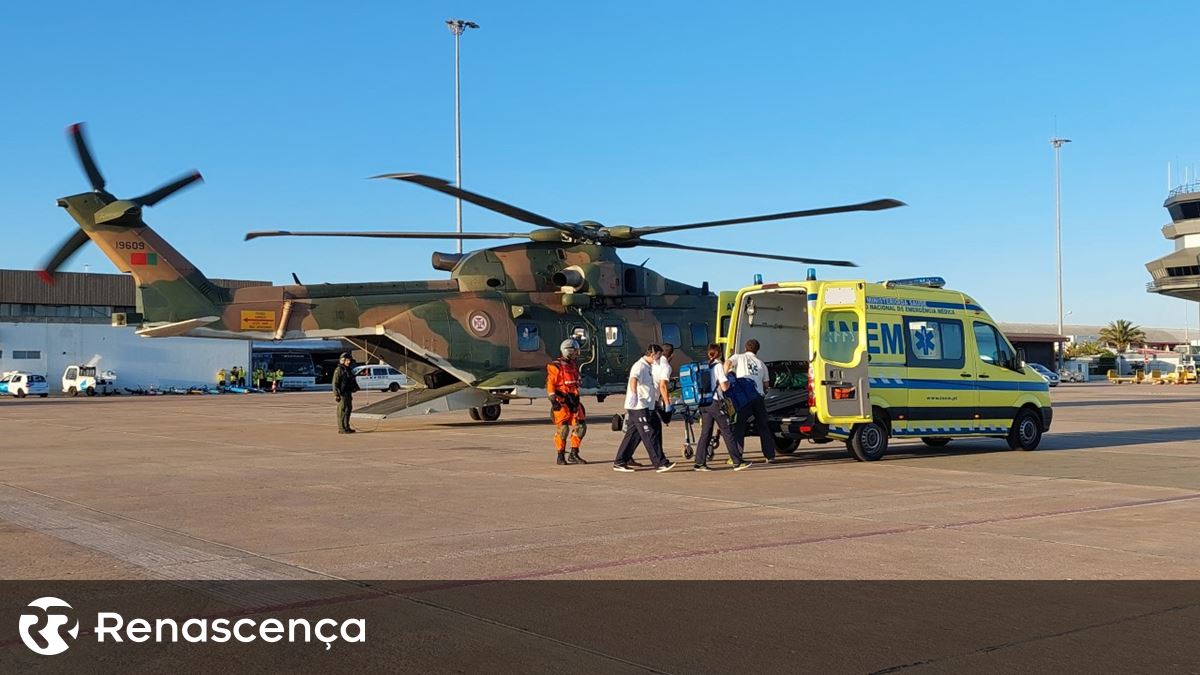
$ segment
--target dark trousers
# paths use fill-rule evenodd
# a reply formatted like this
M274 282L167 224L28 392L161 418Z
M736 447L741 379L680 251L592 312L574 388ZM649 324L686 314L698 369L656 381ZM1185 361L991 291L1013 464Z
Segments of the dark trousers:
M337 403L337 412L339 431L350 431L350 416L353 408L352 403L352 397L343 395Z
M762 446L762 453L768 459L774 459L776 455L774 439L769 428L767 411L764 398L760 396L751 403L737 413L737 422L735 426L735 433L744 450L745 444L746 430L750 419L753 418Z
M663 425L659 407L645 411L651 424L654 428L658 436L659 442L659 448L665 457L663 434ZM636 449L643 443L641 437L635 434L632 438L631 445L627 452L627 461L633 459ZM654 458L651 454L651 462Z
M618 448L614 463L620 465L626 465L632 458L638 442L644 443L653 466L658 467L665 465L668 461L663 453L661 443L661 421L656 425L651 418L658 418L655 410L635 410L627 409L625 420L625 434Z
M695 450L695 462L697 466L704 464L708 461L714 425L718 430L725 443L730 457L735 465L741 464L743 460L741 444L734 435L722 401L715 401L702 410L702 419L701 430Z

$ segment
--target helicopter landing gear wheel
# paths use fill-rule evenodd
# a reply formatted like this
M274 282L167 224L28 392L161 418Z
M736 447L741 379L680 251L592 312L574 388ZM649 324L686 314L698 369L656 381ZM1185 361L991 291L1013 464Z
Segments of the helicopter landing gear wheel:
M499 404L490 404L482 407L478 410L483 421L488 421L490 422L498 420L501 415L501 408Z
M481 421L481 416L479 407L473 407L468 410L469 416L471 420L476 421Z

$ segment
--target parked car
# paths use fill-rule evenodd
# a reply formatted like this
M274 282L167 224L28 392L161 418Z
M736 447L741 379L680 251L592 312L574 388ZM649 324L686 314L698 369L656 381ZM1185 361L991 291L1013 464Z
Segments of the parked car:
M48 385L44 376L20 371L9 371L0 378L0 394L7 394L22 399L28 395L36 395L43 398L48 397Z
M410 386L410 381L405 375L394 368L386 365L366 365L357 367L352 371L361 390L398 391L402 388Z
M1048 386L1053 387L1058 385L1060 381L1060 376L1039 363L1026 363L1025 365L1033 370L1044 379Z

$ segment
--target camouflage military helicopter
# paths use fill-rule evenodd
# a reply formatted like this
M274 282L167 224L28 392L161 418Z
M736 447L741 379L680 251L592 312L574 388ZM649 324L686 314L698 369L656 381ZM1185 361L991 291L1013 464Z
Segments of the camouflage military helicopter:
M580 341L583 393L600 397L624 391L628 369L651 341L677 344L684 360L699 360L713 337L718 298L705 283L698 287L671 280L643 266L622 262L618 249L644 247L733 255L819 265L850 266L852 262L692 246L646 237L688 230L902 206L889 198L856 204L668 226L606 227L594 221L563 222L457 187L441 179L406 172L376 177L421 185L537 227L530 232L250 232L245 239L285 236L484 240L526 239L520 242L458 254L433 253L432 267L450 273L450 279L251 287L232 290L216 286L142 220L142 210L201 179L196 171L134 199L118 199L108 192L78 123L68 129L93 190L57 200L81 227L48 260L41 275L46 281L84 243L92 239L120 271L132 274L136 287L137 314L123 318L147 337L180 336L274 340L335 337L344 339L425 385L361 409L356 414L376 417L466 409L473 419L496 420L504 402L544 397L545 367L566 337Z

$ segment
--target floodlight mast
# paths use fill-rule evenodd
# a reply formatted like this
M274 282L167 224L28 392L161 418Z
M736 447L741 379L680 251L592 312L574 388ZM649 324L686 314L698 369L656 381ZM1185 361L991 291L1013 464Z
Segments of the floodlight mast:
M461 188L462 184L461 175L461 127L460 104L460 39L465 30L479 28L478 24L469 20L457 19L450 19L445 22L454 37L455 53L455 186ZM462 234L462 198L456 198L456 231ZM462 239L457 239L457 253L462 253Z
M1061 165L1060 152L1063 145L1072 141L1066 138L1054 137L1050 141L1055 153L1056 216L1056 254L1057 286L1057 328L1059 337L1063 335L1064 327L1062 277L1061 224ZM1063 344L1058 342L1058 370L1062 369L1064 365Z

